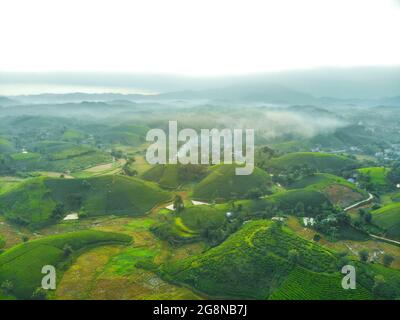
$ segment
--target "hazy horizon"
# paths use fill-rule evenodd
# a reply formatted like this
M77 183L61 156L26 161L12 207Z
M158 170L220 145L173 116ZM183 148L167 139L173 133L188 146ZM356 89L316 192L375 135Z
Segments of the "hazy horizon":
M265 72L218 76L192 76L172 74L155 74L96 72L34 72L0 72L0 96L34 95L39 94L92 93L144 94L143 95L184 91L196 91L222 89L233 86L253 86L257 88L270 85L278 85L293 90L318 97L357 98L378 98L396 96L400 95L400 65L394 66L379 66L344 68L317 68L279 72Z

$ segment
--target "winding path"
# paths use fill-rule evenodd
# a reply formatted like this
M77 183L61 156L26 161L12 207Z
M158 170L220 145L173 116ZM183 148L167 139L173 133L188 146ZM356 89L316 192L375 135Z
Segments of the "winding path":
M368 198L358 202L343 209L345 211L347 211L356 207L363 204L368 202L373 199L373 195L371 193L367 193L369 194L369 197Z

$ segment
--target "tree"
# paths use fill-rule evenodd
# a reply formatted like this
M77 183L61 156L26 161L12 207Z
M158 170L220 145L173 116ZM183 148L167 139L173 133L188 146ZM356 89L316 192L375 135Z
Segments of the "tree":
M131 167L129 162L128 162L124 164L122 168L123 174L124 174L128 176L136 176L138 175L138 171L132 168Z
M124 157L124 155L122 151L120 150L114 149L111 151L111 155L117 159L120 159Z
M63 217L65 213L65 209L64 204L60 203L58 203L53 210L51 216L55 219L59 219Z
M5 280L1 285L0 287L5 293L10 294L13 292L14 288L14 284L9 280Z
M82 182L82 186L83 186L88 189L92 186L91 185L87 180L83 180Z
M313 236L313 240L316 242L320 241L321 237L321 235L320 234L316 234Z
M299 216L303 215L304 213L305 207L303 202L298 202L296 205L294 211L295 209L295 214Z
M389 267L392 263L394 261L394 257L393 256L389 254L385 254L383 257L383 264L387 267Z
M368 261L369 256L369 252L365 249L362 250L358 252L360 253L358 253L361 260L361 261L366 262Z
M371 213L367 212L366 214L365 212L364 219L364 220L366 223L370 223L372 219L372 217Z
M263 194L261 190L258 188L253 188L249 190L246 194L246 198L256 200L260 198Z
M295 249L291 249L290 251L289 249L288 255L288 259L291 263L295 264L299 262L300 258L300 256L299 252Z
M23 235L22 237L22 241L25 242L29 241L29 237L27 235Z
M69 244L65 244L63 248L63 250L64 256L68 257L69 256L72 254L73 250L73 249Z
M181 196L180 195L176 195L173 203L173 207L175 211L179 213L180 212L184 209L184 204Z

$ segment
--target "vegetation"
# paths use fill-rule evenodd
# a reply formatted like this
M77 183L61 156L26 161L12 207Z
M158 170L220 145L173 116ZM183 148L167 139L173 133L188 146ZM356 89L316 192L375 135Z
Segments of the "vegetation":
M376 210L372 210L372 223L384 230L386 236L393 238L400 239L400 203L393 203Z
M89 231L81 231L52 236L47 237L37 240L30 241L11 248L0 255L0 283L7 284L7 293L11 294L18 298L26 299L30 299L35 290L41 286L41 280L44 276L41 271L43 266L48 265L52 265L57 267L59 271L62 271L67 261L71 258L71 254L65 255L66 248L75 254L79 254L83 250L90 247L101 245L108 243L127 244L132 240L129 236L121 234L96 231ZM61 274L57 274L59 280Z
M264 194L266 194L272 186L271 178L268 174L259 168L254 168L252 175L236 175L235 170L236 166L232 165L220 164L221 165L216 165L210 168L209 173L204 179L194 186L193 193L194 198L206 200L214 200L220 198L224 199L243 198L251 188L257 188Z
M139 179L117 175L108 175L84 179L63 179L39 177L27 180L11 190L0 195L0 211L12 222L37 228L46 224L60 220L67 212L76 211L82 211L89 216L103 215L107 214L139 216L147 212L159 203L169 199L170 195L153 184Z
M318 172L337 173L347 168L356 167L358 165L356 161L352 159L342 156L331 154L322 153L304 152L300 152L296 153L290 153L277 158L272 159L269 164L270 168L279 171L286 170L293 167L306 165L314 170Z
M371 288L359 284L357 289L346 291L341 288L340 281L342 277L338 271L339 260L337 254L318 245L300 238L284 227L265 221L254 221L245 224L239 231L229 237L226 241L202 254L190 257L184 260L169 264L163 267L161 272L166 278L179 283L184 283L215 297L266 299L365 299L373 298Z

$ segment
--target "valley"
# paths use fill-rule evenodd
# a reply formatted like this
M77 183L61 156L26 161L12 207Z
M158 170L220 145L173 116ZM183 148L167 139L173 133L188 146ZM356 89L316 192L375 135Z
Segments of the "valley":
M84 95L85 100L64 101L68 96L25 96L19 102L17 96L0 108L0 299L178 300L182 299L339 300L398 299L400 294L400 161L398 128L400 111L393 107L383 107L379 117L370 102L344 108L341 101L326 103L324 99L294 98L307 100L307 104L298 104L262 96L254 100L238 87L237 96L198 98L200 94L178 93L163 96L118 95L99 101L99 96ZM251 175L236 175L237 164L150 164L146 161L147 131L156 128L167 130L170 119L177 119L178 129L253 128L255 133L255 166ZM358 289L346 291L341 286L341 268L350 264L357 268ZM54 265L57 271L57 288L47 291L40 288L42 275L39 268L45 265ZM271 91L271 95L287 96L292 93Z

